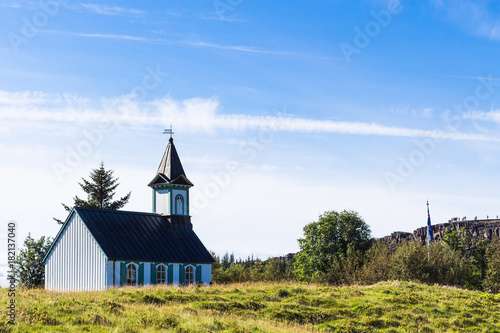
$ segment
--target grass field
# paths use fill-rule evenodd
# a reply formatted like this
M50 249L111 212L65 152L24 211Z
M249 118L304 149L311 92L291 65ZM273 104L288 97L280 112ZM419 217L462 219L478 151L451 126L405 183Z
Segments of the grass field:
M443 332L447 331L500 332L500 296L451 288L401 282L388 282L369 286L329 287L324 285L259 283L193 288L158 288L118 289L101 292L59 293L42 290L18 290L16 297L17 317L15 326L9 325L4 310L1 316L0 332L38 332L42 331L67 332L165 332L299 332L323 331L340 332ZM8 300L7 289L2 289L0 298L5 310Z

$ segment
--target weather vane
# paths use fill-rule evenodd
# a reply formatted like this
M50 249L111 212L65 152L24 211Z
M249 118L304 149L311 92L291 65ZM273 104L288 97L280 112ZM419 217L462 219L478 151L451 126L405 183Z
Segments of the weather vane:
M172 125L171 124L169 129L165 129L163 133L164 134L170 134L170 139L172 139L172 136L174 133L172 129Z

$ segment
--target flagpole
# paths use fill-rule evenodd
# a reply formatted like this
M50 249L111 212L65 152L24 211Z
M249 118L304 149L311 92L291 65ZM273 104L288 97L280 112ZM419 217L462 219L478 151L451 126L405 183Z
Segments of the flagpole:
M430 261L429 244L429 228L427 225L427 247L428 261ZM429 203L427 199L427 204L428 218L429 216Z
M431 223L429 208L429 203L427 199L427 210L428 214L427 229L427 247L428 261L430 261L430 251L429 253L430 244L433 240L432 230Z

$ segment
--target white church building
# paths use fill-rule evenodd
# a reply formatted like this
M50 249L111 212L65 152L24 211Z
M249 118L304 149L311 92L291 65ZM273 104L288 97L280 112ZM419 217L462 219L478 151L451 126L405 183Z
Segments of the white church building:
M186 176L171 136L156 175L148 186L152 188L153 196L153 213L76 207L71 211L44 259L45 267L45 288L49 290L62 291L91 291L123 286L160 285L186 285L202 283L208 286L211 281L211 265L213 258L193 230L189 209L189 190L193 185Z

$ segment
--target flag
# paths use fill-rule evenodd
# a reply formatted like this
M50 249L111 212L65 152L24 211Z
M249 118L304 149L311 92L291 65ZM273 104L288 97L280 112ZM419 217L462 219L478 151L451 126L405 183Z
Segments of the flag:
M427 201L428 222L427 220L428 234L428 241L433 242L433 234L432 230L431 221L429 210L429 204Z

